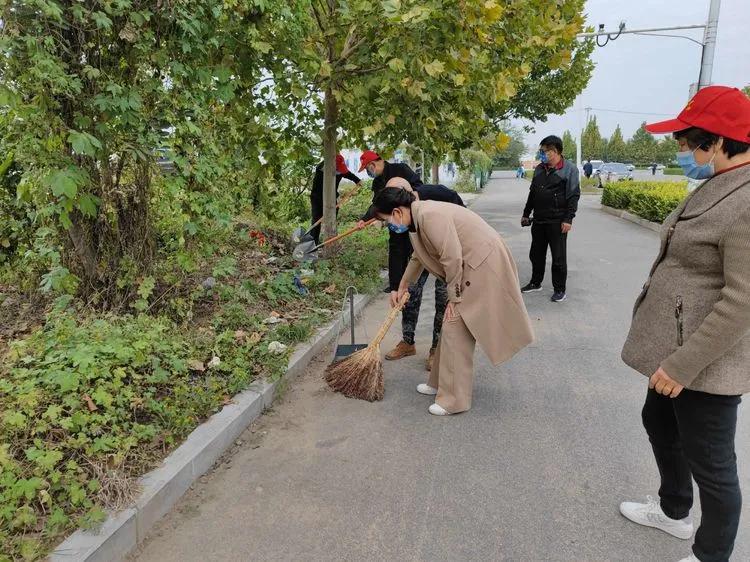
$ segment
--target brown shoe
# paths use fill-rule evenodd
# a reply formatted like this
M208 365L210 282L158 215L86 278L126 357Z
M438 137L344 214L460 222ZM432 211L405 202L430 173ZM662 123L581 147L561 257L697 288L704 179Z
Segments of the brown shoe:
M415 355L416 353L416 349L414 344L409 344L404 341L400 341L397 346L386 354L385 357L388 360L396 360Z
M435 348L431 348L429 354L428 358L427 358L425 367L427 371L431 371L432 369L433 362L436 349Z

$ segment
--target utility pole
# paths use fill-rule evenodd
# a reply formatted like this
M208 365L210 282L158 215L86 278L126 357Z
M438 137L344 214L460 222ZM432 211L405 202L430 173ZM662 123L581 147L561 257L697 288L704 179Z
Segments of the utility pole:
M708 18L704 33L703 48L700 72L698 84L698 90L710 85L711 81L716 42L721 0L711 0Z

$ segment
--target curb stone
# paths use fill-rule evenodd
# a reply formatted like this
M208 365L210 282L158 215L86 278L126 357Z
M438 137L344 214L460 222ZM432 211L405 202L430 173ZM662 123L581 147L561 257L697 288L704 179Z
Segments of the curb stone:
M295 348L289 360L285 374L277 381L256 381L246 390L233 397L232 403L224 407L190 433L186 440L165 459L160 466L140 478L138 482L141 492L134 506L109 516L97 531L77 530L55 548L48 558L48 562L110 562L122 560L142 543L158 521L171 510L182 496L199 477L206 473L252 422L271 406L275 398L286 385L305 371L311 360L325 349L348 323L337 319L318 330L311 339ZM355 303L355 316L359 315L375 295L359 295Z
M661 224L644 219L627 211L610 207L605 205L601 205L601 210L607 213L623 219L649 229L655 232L660 232L662 227Z

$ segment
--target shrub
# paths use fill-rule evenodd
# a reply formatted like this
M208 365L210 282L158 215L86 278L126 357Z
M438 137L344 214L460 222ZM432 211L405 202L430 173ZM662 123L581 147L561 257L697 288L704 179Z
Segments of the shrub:
M669 167L664 169L664 175L670 175L683 176L685 172L681 169L683 168L675 167Z
M601 204L614 208L627 210L639 216L648 220L661 223L680 203L687 196L687 186L685 182L619 182L605 185Z

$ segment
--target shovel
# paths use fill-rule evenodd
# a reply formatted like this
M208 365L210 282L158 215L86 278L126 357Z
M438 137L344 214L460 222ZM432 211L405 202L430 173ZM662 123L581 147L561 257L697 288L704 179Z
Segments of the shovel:
M321 224L323 218L322 216L305 232L302 227L299 227L292 232L292 243L296 245L305 242L312 240L310 234L315 228ZM336 207L337 210L341 208L346 202L359 192L362 185L360 182L360 184L347 193L341 196Z
M378 221L380 219L374 218L366 222L361 228L356 226L355 226L343 233L329 239L317 245L316 246L314 240L304 241L296 246L292 254L294 259L300 261L313 261L317 259L317 251L323 247L333 243L358 231Z

